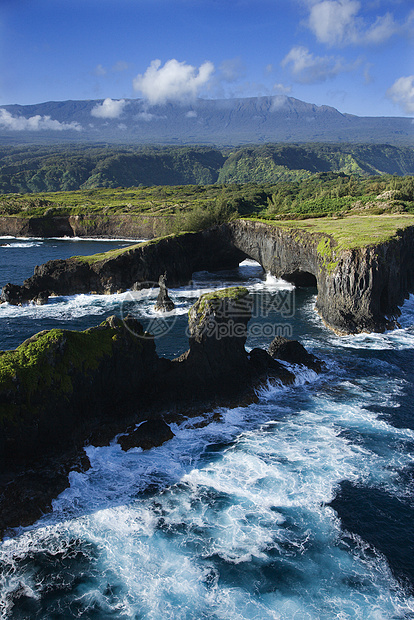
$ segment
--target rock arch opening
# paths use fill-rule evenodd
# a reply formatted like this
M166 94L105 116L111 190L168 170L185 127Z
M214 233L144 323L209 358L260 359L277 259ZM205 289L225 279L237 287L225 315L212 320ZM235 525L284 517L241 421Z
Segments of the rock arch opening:
M299 270L292 273L282 275L283 279L293 284L297 287L310 288L317 288L317 280L315 275L311 273L306 271L301 271Z

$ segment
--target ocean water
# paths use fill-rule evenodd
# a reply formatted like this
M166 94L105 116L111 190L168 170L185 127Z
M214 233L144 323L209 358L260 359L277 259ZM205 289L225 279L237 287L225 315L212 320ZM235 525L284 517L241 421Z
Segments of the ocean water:
M214 411L172 427L175 437L163 446L146 451L136 448L125 453L114 440L109 447L86 447L92 466L86 473L71 473L70 487L54 500L52 511L32 526L20 529L0 544L0 617L17 619L128 618L147 620L260 620L391 619L414 618L414 504L413 500L414 410L414 296L407 300L402 308L401 329L380 334L337 337L324 326L314 309L316 289L297 289L264 273L254 261L246 261L233 272L197 273L189 285L169 291L177 310L165 319L152 310L157 290L106 296L88 295L55 298L47 306L0 306L0 349L12 348L34 332L59 325L73 330L99 324L107 315L132 313L157 334L157 351L171 358L187 349L186 325L188 309L202 292L218 287L244 283L255 298L254 315L249 326L248 348L268 345L274 335L282 334L298 339L327 365L323 375L296 366L296 383L288 387L270 383L259 390L257 404ZM102 251L95 241L82 242L33 240L7 240L8 246L0 248L0 286L9 281L20 282L31 274L34 265L54 257L82 253Z

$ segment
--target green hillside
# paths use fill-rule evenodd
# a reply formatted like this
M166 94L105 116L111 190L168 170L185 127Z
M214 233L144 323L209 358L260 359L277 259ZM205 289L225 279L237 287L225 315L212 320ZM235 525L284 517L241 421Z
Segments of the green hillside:
M349 175L342 172L328 172L313 173L300 180L281 181L277 183L265 183L190 185L119 188L95 188L62 192L45 192L34 194L6 194L0 197L0 216L37 217L47 217L77 215L85 217L100 215L104 217L123 214L145 216L168 217L174 228L171 232L182 230L196 230L220 223L239 216L281 221L292 219L319 218L329 216L399 214L414 213L414 176L379 175L373 176Z
M316 173L333 172L365 176L383 174L404 176L414 174L414 149L407 147L397 147L386 145L338 145L317 143L300 145L281 144L220 149L207 147L118 147L97 146L45 147L38 146L0 147L0 194L68 191L99 188L108 188L164 185L193 185L263 183L274 183L306 180Z

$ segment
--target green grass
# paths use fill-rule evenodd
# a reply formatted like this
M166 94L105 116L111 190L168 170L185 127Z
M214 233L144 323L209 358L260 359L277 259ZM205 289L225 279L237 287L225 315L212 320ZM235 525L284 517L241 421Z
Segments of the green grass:
M16 393L21 390L28 405L30 414L36 414L36 406L30 412L30 402L33 396L40 393L44 390L52 388L54 392L64 398L74 392L70 372L77 371L86 373L97 368L102 358L111 355L113 344L117 337L117 330L108 326L105 321L97 328L90 329L80 332L57 329L40 332L23 343L13 351L0 352L0 392ZM5 404L0 406L0 420L3 416L10 417L14 410Z
M105 218L119 214L144 217L175 218L180 229L195 218L201 221L233 216L237 213L242 216L256 216L268 219L304 219L308 217L324 217L335 214L346 215L361 213L403 212L414 213L414 176L396 177L388 175L365 177L330 172L309 175L302 179L281 181L277 183L234 183L207 185L187 185L120 188L112 189L104 188L57 192L45 192L33 194L5 194L0 197L0 215L23 217L46 217L78 215L84 218L83 222L93 227L96 217ZM391 199L381 200L379 196L390 189L394 194Z
M349 216L341 218L330 217L300 220L282 221L274 221L266 219L252 218L244 218L254 222L261 222L281 229L290 231L300 240L303 233L307 235L314 235L315 243L317 252L321 258L321 262L328 272L332 272L337 265L340 255L343 251L357 249L370 246L376 246L397 237L400 231L414 225L414 215L409 214L391 215L383 215Z
M156 244L163 240L177 238L187 233L185 232L179 232L167 235L121 248L107 251L108 252L98 253L93 255L81 256L72 256L73 259L90 264L94 264L98 262L109 260L134 250Z
M200 297L200 301L207 302L218 300L226 299L237 300L247 295L249 291L244 287L228 287L230 288L221 289L204 294Z
M396 237L399 231L414 225L414 215L409 214L391 215L378 215L367 215L349 216L342 218L334 218L330 217L324 218L277 222L273 224L281 228L289 228L310 233L317 233L329 236L333 241L335 252L347 249L355 249L367 246L375 246ZM266 219L266 223L273 223Z
M223 300L237 301L245 297L249 294L248 290L244 287L230 287L228 288L216 290L202 295L196 303L189 311L189 316L194 307L199 315L199 324L204 320L205 316L209 309L216 309L220 307Z

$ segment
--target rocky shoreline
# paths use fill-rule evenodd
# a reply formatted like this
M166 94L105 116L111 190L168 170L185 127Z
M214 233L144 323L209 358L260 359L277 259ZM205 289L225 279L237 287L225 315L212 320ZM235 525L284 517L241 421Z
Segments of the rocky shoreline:
M151 239L172 233L174 229L174 216L140 215L118 214L112 215L92 214L85 215L52 216L34 217L0 216L0 236L33 237L83 237L139 239Z
M235 287L204 294L189 311L189 350L177 359L171 360L157 356L153 339L133 317L119 318L111 317L97 327L81 332L58 330L40 332L14 350L0 354L0 534L21 525L29 525L50 508L51 502L68 484L68 473L74 469L84 471L89 465L83 450L84 444L105 445L117 435L124 434L118 441L125 450L138 446L144 449L159 445L173 436L168 423L219 406L232 406L254 400L256 387L270 378L287 384L294 382L294 376L277 358L297 364L301 363L319 372L321 364L298 343L277 338L268 352L258 348L246 353L247 324L251 316L252 300L246 288ZM225 330L230 321L238 326L237 330Z
M339 334L350 334L375 331L379 332L395 327L404 299L414 292L414 226L409 226L387 241L355 249L344 249L335 253L335 261L329 260L335 250L334 241L326 234L286 228L260 222L241 219L197 233L183 233L167 235L126 249L93 256L51 261L35 268L34 275L21 285L9 283L2 290L0 301L16 304L29 302L44 303L49 295L63 295L92 292L103 293L115 293L157 282L160 274L167 273L169 285L180 285L190 282L193 271L235 268L244 258L252 258L258 261L265 270L298 286L315 286L318 292L316 308L327 326Z

